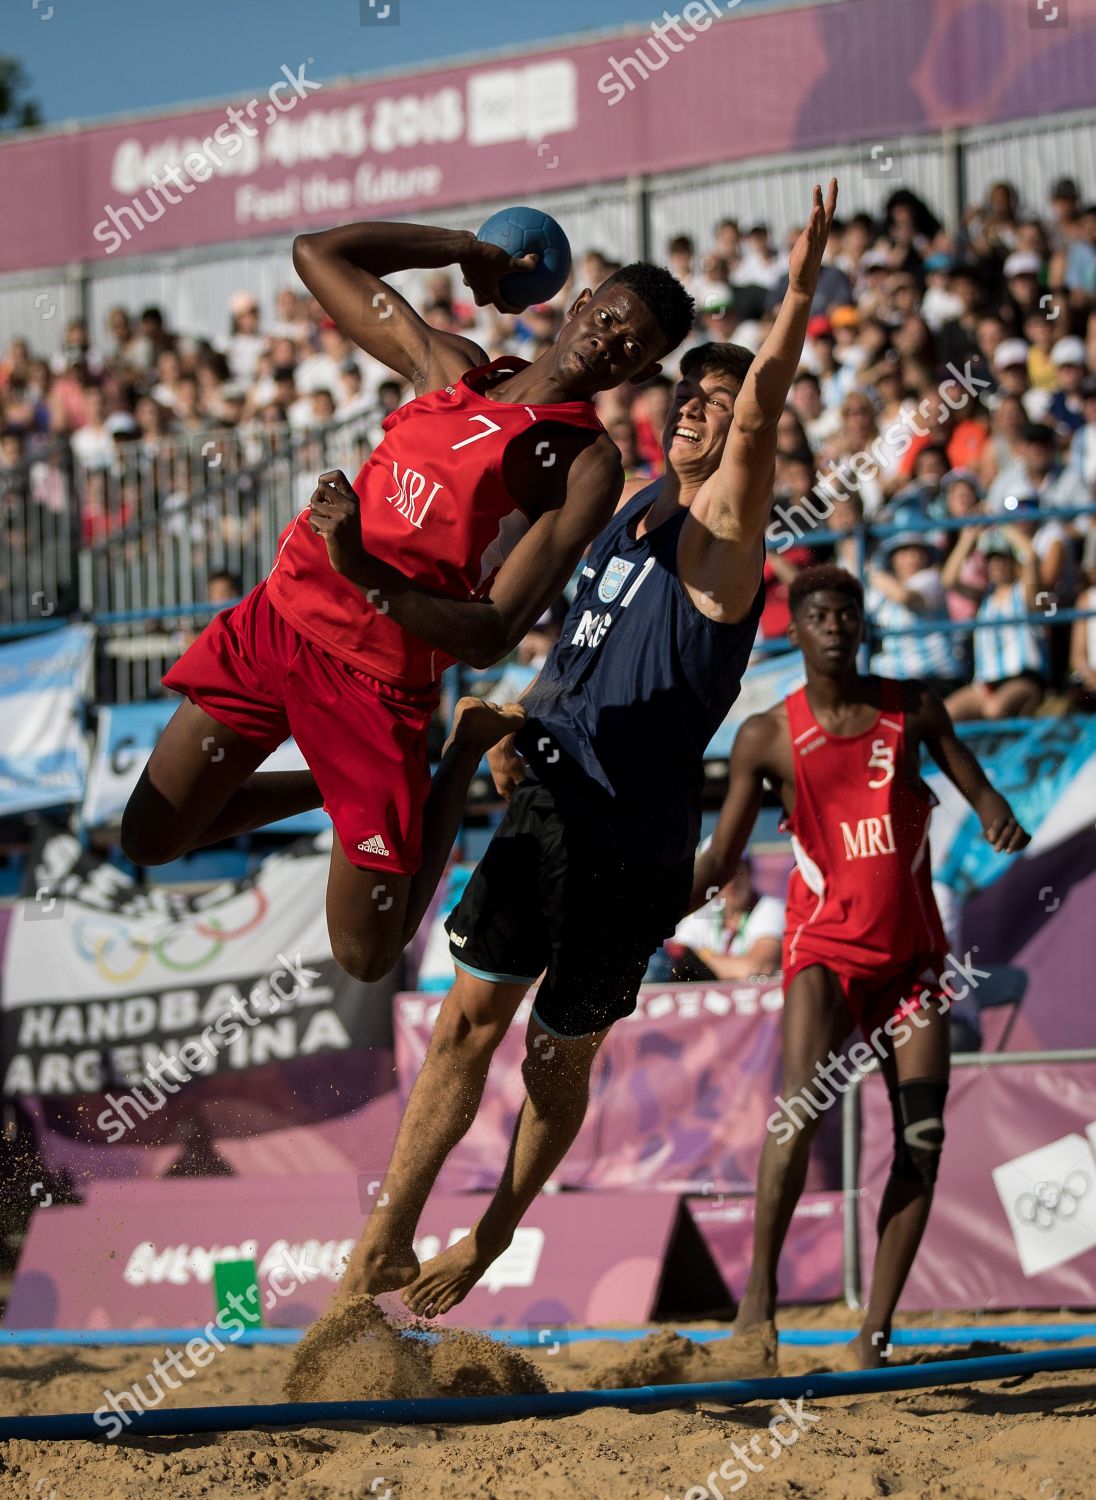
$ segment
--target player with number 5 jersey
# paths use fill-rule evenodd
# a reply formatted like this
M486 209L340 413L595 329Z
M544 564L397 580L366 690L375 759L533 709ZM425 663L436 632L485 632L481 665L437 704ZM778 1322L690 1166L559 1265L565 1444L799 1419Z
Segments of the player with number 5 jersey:
M728 791L710 844L695 861L692 905L696 907L735 870L769 786L784 806L796 864L789 883L783 969L783 1072L780 1108L769 1118L758 1171L752 1264L739 1304L735 1329L736 1375L776 1374L777 1344L774 1320L779 1256L806 1178L811 1142L834 1095L829 1080L850 1077L844 1053L855 1026L866 1039L847 1050L856 1068L877 1056L891 1100L895 1152L880 1210L871 1292L860 1330L840 1359L859 1368L881 1365L889 1348L892 1318L928 1219L944 1138L944 1114L948 1085L950 984L968 961L951 956L932 888L928 838L934 796L920 775L921 752L925 750L977 814L988 842L1000 853L1018 853L1029 841L1006 800L992 787L971 751L958 739L947 710L926 682L860 675L856 659L865 628L862 585L840 567L818 566L799 573L789 588L789 638L803 653L806 684L773 708L744 720L732 746Z
M349 974L375 981L391 969L427 910L459 826L469 782L486 749L523 722L523 710L461 699L450 739L432 780L425 747L443 669L455 659L483 667L505 656L561 591L588 543L611 515L624 482L620 454L597 418L592 397L625 381L647 381L692 325L693 301L667 270L636 262L574 298L557 342L531 363L515 357L491 361L472 340L429 326L383 277L401 270L459 265L478 303L509 312L505 289L536 263L467 233L413 225L367 223L297 237L293 264L310 291L348 337L411 383L415 398L386 418L383 438L352 485L337 471L321 475L310 503L283 533L269 576L235 607L216 617L163 680L185 698L155 750L123 816L122 846L135 863L152 864L322 804L335 825L326 906L333 953ZM259 772L262 761L292 734L309 768L303 773Z

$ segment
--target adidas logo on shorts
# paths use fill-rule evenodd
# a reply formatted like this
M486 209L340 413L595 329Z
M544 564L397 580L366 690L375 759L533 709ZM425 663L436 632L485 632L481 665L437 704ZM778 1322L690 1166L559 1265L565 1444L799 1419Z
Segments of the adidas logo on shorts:
M382 837L378 834L360 842L357 846L358 851L387 857L391 854Z

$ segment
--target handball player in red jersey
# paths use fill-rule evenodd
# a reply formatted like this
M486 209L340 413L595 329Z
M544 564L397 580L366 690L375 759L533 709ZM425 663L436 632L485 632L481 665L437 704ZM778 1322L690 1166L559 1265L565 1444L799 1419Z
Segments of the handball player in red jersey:
M457 659L481 668L504 657L563 589L586 546L612 515L624 481L619 452L597 418L592 397L623 382L648 380L692 326L693 301L667 270L634 263L574 300L557 343L531 364L513 355L490 363L475 342L429 326L382 277L405 269L459 266L478 303L509 311L499 280L535 265L463 231L366 222L296 238L293 264L309 289L350 340L412 383L416 397L384 420L384 437L351 486L340 472L322 475L310 505L284 531L270 574L239 605L215 619L163 680L186 697L160 739L123 816L122 849L138 864L151 865L322 804L335 825L326 906L333 953L345 971L367 981L387 974L424 916L459 827L468 785L485 749L519 725L523 711L462 699L440 766L430 780L425 743L442 671ZM292 734L310 769L299 773L256 773L263 759Z
M860 1368L880 1364L889 1340L893 1314L926 1225L944 1136L943 1116L949 1070L948 1000L962 997L953 987L971 961L951 958L932 889L928 836L934 796L919 774L922 746L978 814L986 838L998 852L1015 853L1030 841L1004 798L992 787L971 751L958 740L945 706L925 683L859 675L855 664L864 626L861 584L839 567L819 566L800 573L789 587L790 638L803 652L807 684L784 701L744 721L732 749L728 791L711 844L695 863L692 902L695 908L734 871L756 818L767 780L784 802L796 863L789 886L783 960L783 1089L780 1111L770 1117L759 1168L751 1271L737 1312L735 1341L753 1371L775 1369L777 1265L791 1217L805 1183L810 1143L826 1109L849 1078L840 1051L856 1025L878 1056L891 1098L895 1137L894 1160L878 1218L879 1239L868 1308L847 1360Z

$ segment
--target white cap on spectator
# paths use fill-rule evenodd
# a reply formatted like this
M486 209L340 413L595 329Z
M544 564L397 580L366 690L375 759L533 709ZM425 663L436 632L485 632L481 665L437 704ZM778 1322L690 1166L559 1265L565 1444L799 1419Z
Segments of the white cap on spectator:
M259 307L254 295L247 291L238 291L231 295L229 305L230 311L235 317Z
M104 422L104 429L112 434L120 433L133 433L138 431L138 425L133 415L125 411L117 411L108 416Z
M1060 339L1053 345L1050 355L1051 360L1055 366L1070 365L1086 366L1086 349L1083 340L1076 336L1067 336Z
M1006 280L1025 275L1038 276L1043 265L1039 256L1031 252L1021 252L1014 252L1007 257L1004 264L1004 275Z
M859 265L862 270L890 268L890 260L888 254L880 249L869 249L861 258Z
M1027 367L1029 347L1026 342L1017 338L1003 339L993 354L993 364L1000 369L1021 365Z
M710 286L704 294L701 310L704 313L721 313L734 306L734 292L730 285L724 282L719 282Z

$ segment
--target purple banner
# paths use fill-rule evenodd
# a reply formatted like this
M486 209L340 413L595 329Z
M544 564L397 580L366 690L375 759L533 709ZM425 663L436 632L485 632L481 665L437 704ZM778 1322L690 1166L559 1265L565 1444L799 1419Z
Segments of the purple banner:
M780 1089L780 1015L784 996L778 979L758 985L694 984L675 987L643 986L635 1013L612 1029L595 1062L588 1112L580 1134L555 1175L564 1186L628 1191L650 1189L674 1192L752 1192L767 1120ZM530 1000L526 999L496 1053L476 1121L448 1160L441 1181L448 1191L492 1189L500 1175L524 1092L521 1070ZM403 994L396 997L394 1018L399 1092L406 1098L424 1059L439 1001L433 996ZM817 1134L808 1187L834 1189L839 1183L839 1118L831 1110Z
M35 213L11 215L0 246L0 272L219 243L359 218L430 213L489 194L518 201L569 187L847 142L860 143L972 124L1030 117L1091 105L1096 61L1096 3L1064 0L1051 12L1026 0L851 0L809 8L730 14L727 0L696 0L671 27L635 29L587 43L354 85L321 86L293 59L254 99L89 129L34 137L0 147L0 194L7 203L35 202Z
M1031 1307L1093 1307L1096 1295L1096 1065L1020 1064L954 1072L946 1113L947 1138L930 1221L900 1305L907 1309L954 1308L992 1310ZM864 1086L860 1229L866 1288L874 1256L875 1219L891 1161L891 1112L881 1079L876 1075Z
M340 1174L227 1181L187 1181L95 1184L83 1207L38 1209L26 1240L7 1310L5 1327L125 1328L199 1326L215 1316L212 1264L221 1259L255 1259L266 1326L306 1326L328 1306L339 1273L372 1201L367 1180ZM652 1315L679 1210L678 1199L662 1194L541 1196L529 1211L510 1248L446 1321L456 1326L541 1327L645 1321ZM470 1228L484 1205L481 1198L438 1195L426 1206L416 1247L423 1260Z
M794 1211L780 1262L780 1303L784 1305L830 1301L842 1295L843 1233L842 1195L838 1192L805 1192ZM750 1268L755 1206L753 1197L715 1199L688 1199L686 1206L702 1236L734 1301L740 1299Z

